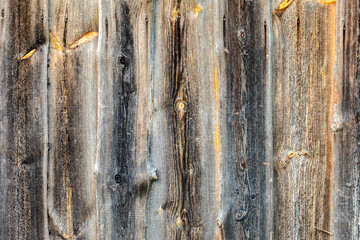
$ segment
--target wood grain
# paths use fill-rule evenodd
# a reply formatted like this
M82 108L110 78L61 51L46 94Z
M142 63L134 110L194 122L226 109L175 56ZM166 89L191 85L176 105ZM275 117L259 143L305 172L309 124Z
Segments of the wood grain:
M274 180L274 209L275 239L329 239L331 235L317 228L330 232L332 165L332 141L330 125L333 110L332 95L334 84L334 78L333 74L335 51L335 4L323 4L316 1L294 1L280 16L274 13L273 22L274 43L273 48L273 104ZM281 1L273 1L273 10L279 5Z
M58 0L0 0L0 71L0 203L0 239L358 239L359 205L359 92L359 2L348 0L275 0L271 1L235 0L220 1L194 0L82 0L78 1Z
M223 19L224 45L226 49L225 56L226 81L223 86L226 90L226 109L226 125L227 131L225 136L228 150L227 157L223 160L224 196L224 208L228 208L224 226L224 239L271 239L273 233L272 224L272 187L273 183L272 174L272 156L266 153L271 150L271 130L272 126L271 115L267 109L271 106L271 75L269 70L271 35L272 28L271 21L270 5L266 2L228 1ZM265 217L267 212L269 218Z
M49 127L49 164L48 173L49 177L48 188L49 239L70 239L81 238L92 239L97 235L96 212L96 186L94 170L96 156L97 126L97 69L96 54L97 42L95 37L90 41L80 43L78 39L86 37L89 32L98 32L98 9L97 1L79 1L75 2L59 1L54 1L49 3L49 27L51 35L51 44L49 49L48 72L48 104L49 111L48 115ZM78 48L71 48L75 43ZM59 46L64 49L59 52Z
M333 239L359 239L359 192L359 144L359 45L359 2L355 1L338 1L337 6L337 19L339 19L336 24L336 40L337 44L336 53L335 78L336 95L334 97L334 112L331 124L334 140L333 186L333 210L332 225Z
M0 69L1 73L0 82L0 160L0 180L1 184L0 197L0 239L43 239L48 236L46 208L47 148L47 87L46 80L47 72L46 68L47 50L47 8L46 1L0 1L0 24L1 32L0 51L1 59ZM30 56L25 56L34 48L38 49Z

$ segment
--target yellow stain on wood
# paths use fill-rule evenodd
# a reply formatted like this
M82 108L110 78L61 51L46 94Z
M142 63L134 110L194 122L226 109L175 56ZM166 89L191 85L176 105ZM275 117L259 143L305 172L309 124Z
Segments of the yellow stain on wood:
M64 48L56 34L55 34L51 32L49 34L50 43L54 46L54 48L57 50L61 52L64 52Z
M336 3L336 0L319 0L320 3L329 4Z
M296 153L294 152L290 152L288 155L289 160L290 159L294 157Z
M68 188L67 195L67 201L68 199L67 206L68 223L68 230L69 234L68 239L72 239L72 211L71 207L72 201L72 187L71 184Z
M180 227L181 225L182 227L183 222L180 217L177 217L176 221L176 225Z
M17 166L19 167L21 162L20 159L19 152L17 148Z
M22 57L19 57L18 55L17 60L24 60L29 58L34 54L37 49L35 48L33 49L26 54Z
M198 3L195 5L195 9L194 7L193 11L196 15L200 13L202 10L202 8Z
M92 32L89 32L85 34L71 44L69 48L71 50L76 48L88 42L94 38L98 35L98 32L94 31L90 31Z
M171 17L174 21L178 15L177 9L175 7L174 9L171 13Z
M216 122L214 140L215 145L216 161L216 166L217 186L217 201L218 211L220 208L220 180L219 182L220 174L220 146L219 131L220 133L219 126L219 112L218 114L219 108L218 104L219 94L219 86L218 69L216 65L214 73L214 82L215 102L215 116ZM219 231L218 234L218 239L221 239L221 231Z
M178 104L178 108L179 110L183 110L185 106L185 105L181 100Z
M62 232L62 237L66 239L70 239L69 235L64 232Z
M163 211L162 207L160 205L160 208L158 210L159 215L161 215Z
M277 9L277 12L282 12L288 8L294 1L295 0L283 0L280 4Z
M214 76L215 74L214 81L215 96L216 106L218 103L219 92L218 79L218 70L216 66L215 71Z

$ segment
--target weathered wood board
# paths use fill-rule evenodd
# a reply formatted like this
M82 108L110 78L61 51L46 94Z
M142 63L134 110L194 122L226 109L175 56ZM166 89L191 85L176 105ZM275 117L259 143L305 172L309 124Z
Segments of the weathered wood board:
M359 233L359 104L359 2L350 0L213 0L82 0L78 1L56 0L0 0L1 41L0 112L0 239L359 239Z

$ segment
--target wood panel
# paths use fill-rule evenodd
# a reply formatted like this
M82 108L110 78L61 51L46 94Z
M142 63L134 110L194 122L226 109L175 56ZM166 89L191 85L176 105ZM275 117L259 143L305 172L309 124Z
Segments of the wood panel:
M78 1L58 0L0 0L1 53L0 101L0 239L318 239L358 239L359 205L359 101L359 2L348 0L275 0L271 1L233 0L222 1L192 0L82 0Z
M46 65L48 48L47 39L48 32L47 23L47 8L46 1L38 0L14 1L2 0L0 4L0 27L1 31L0 52L1 59L0 68L1 73L0 80L0 179L1 186L0 193L0 239L43 239L48 236L46 207L47 145L47 83L46 79L47 73Z
M272 190L273 181L272 172L272 153L271 92L271 34L272 30L271 7L267 1L227 1L223 22L224 44L223 49L225 53L223 66L225 78L221 86L226 94L223 101L224 107L224 125L226 132L222 134L228 151L222 160L223 167L222 172L223 186L222 205L223 211L227 211L222 217L223 238L228 239L271 239L273 235L272 202L273 195Z
M48 65L48 96L49 110L48 114L49 128L49 163L48 174L49 178L47 199L48 203L49 229L50 239L73 239L78 238L93 239L97 235L96 212L96 187L94 169L96 157L97 127L97 59L98 1L61 1L49 1L49 25L50 43Z
M273 32L274 36L273 53L273 135L274 167L274 222L275 239L329 239L330 235L332 161L332 136L330 126L333 111L332 96L334 85L334 78L333 74L335 51L335 4L312 0L313 1L273 1Z
M337 6L336 40L337 44L336 53L335 79L336 93L334 97L334 112L331 127L333 131L334 143L333 184L333 212L332 223L333 239L359 239L359 171L359 119L359 49L359 1L338 1Z

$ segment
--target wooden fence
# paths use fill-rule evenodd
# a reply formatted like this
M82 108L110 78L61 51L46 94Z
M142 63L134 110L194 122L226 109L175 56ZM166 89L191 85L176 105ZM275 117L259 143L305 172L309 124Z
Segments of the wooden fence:
M359 239L360 176L360 1L354 0L178 0L0 0L0 32L0 239Z

